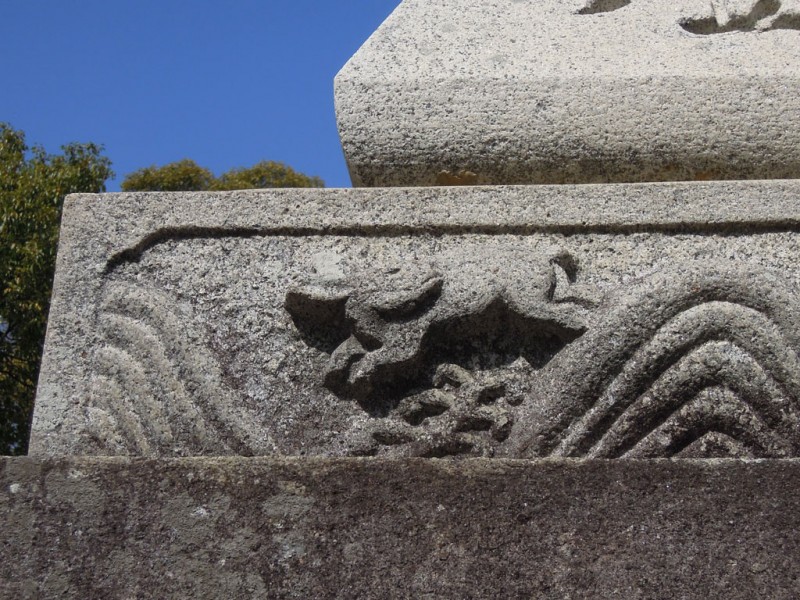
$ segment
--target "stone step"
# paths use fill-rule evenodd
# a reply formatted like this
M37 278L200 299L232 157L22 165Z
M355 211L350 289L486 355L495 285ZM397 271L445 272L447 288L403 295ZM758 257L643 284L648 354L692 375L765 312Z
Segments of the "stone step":
M93 458L0 458L0 547L5 558L0 563L0 597L49 599L176 598L507 598L794 599L800 592L800 461L549 461L207 458L160 460Z

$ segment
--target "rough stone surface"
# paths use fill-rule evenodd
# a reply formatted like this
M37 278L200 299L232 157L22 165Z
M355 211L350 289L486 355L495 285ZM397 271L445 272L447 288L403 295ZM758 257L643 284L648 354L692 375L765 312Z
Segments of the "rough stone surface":
M31 452L38 455L233 455L569 457L788 457L800 455L800 272L800 181L361 190L294 190L207 194L132 194L70 197L66 203L51 315L34 416Z
M800 177L800 2L792 0L406 0L339 73L335 88L340 133L354 186L615 182Z
M250 598L548 598L747 599L793 600L800 595L800 463L796 461L468 461L352 459L124 459L94 458L51 460L0 459L0 549L0 597L5 599Z

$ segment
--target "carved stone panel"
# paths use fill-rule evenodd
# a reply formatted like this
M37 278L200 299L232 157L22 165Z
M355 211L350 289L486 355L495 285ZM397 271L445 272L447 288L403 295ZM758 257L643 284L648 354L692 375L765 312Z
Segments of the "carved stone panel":
M515 188L272 191L213 194L135 194L73 197L67 203L50 324L33 425L32 452L40 454L418 456L657 458L664 457L800 457L800 222L800 182L775 182Z

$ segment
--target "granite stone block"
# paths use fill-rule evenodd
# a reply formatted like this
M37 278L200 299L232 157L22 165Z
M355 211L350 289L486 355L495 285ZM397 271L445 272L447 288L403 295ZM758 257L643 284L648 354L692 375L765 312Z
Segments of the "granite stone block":
M334 87L340 135L354 186L633 182L644 181L800 178L800 2L790 0L405 0L337 75Z
M72 196L66 203L51 314L34 416L31 452L36 455L130 455L153 456L240 455L439 457L444 456L630 458L701 457L784 458L800 455L800 272L800 181L560 186L261 191L181 194L155 193Z

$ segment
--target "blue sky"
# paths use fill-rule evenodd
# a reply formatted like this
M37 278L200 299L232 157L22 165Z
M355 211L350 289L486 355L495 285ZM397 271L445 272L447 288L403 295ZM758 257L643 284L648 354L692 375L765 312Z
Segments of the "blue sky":
M280 160L303 172L322 177L329 187L346 187L350 184L335 125L332 84L334 75L401 0L70 0L0 0L2 88L0 95L0 119L25 132L28 143L42 145L52 153L69 141L103 143L117 175L108 190L117 191L124 175L140 167L191 158L218 174L232 167L249 166L260 160Z

